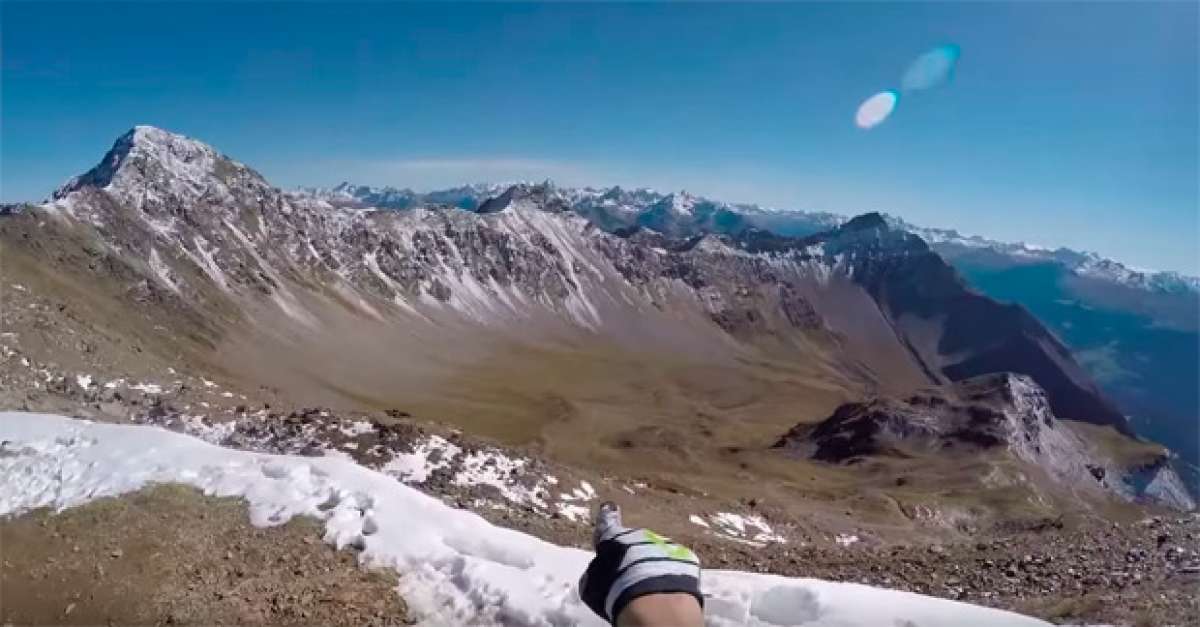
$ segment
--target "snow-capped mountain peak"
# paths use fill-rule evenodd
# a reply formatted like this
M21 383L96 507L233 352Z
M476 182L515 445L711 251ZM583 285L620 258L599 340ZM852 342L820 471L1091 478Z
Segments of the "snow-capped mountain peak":
M232 196L235 188L259 190L271 187L260 175L244 165L226 157L202 142L152 126L139 125L122 135L99 163L89 171L67 182L53 193L52 199L58 201L66 199L73 193L90 188L101 189L144 209L152 206L201 204L207 200L223 200Z
M687 216L693 215L694 209L699 199L684 190L669 195L670 205L672 211L677 214Z
M1090 252L1082 254L1083 258L1073 269L1076 274L1110 281L1133 287L1155 291L1175 293L1200 291L1200 277L1187 276L1173 271L1152 271L1133 268Z

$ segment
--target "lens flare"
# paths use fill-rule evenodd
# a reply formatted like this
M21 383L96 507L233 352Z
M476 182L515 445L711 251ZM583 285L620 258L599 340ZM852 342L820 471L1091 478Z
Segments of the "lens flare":
M858 127L864 129L870 129L886 120L895 108L899 98L899 93L894 90L886 90L870 97L863 102L858 109L855 117L855 121Z
M905 92L929 89L946 83L952 78L954 69L960 55L960 47L954 44L946 44L934 48L922 54L908 66L902 78L901 87Z

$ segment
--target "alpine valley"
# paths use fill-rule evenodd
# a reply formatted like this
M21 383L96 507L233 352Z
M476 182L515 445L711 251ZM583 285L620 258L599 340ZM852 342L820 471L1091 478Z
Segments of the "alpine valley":
M1161 549L1160 531L1196 504L1178 470L1196 462L1198 283L1181 275L1137 272L1090 254L1011 245L915 226L877 212L852 217L768 209L642 189L566 189L549 184L475 185L433 192L351 185L281 191L251 168L194 139L140 125L120 137L94 168L66 182L43 202L5 206L0 214L1 325L0 408L59 413L105 422L154 423L240 449L309 454L339 453L507 526L567 544L587 538L586 508L600 497L618 496L629 515L690 543L713 566L865 581L1051 616L1050 601L1110 595L1114 606L1169 617L1188 610L1177 573L1192 567L1192 553L1127 562L1127 552ZM1067 572L1079 560L1097 560L1082 578ZM1088 616L1111 618L1124 609L1100 608Z

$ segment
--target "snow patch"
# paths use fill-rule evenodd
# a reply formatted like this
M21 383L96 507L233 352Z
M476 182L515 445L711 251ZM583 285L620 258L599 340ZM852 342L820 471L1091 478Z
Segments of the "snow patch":
M764 546L769 543L786 543L786 539L775 532L761 515L743 515L726 512L719 512L709 517L711 526L715 528L716 532L728 538L743 542L755 546Z
M185 432L213 444L218 444L233 434L236 428L236 423L232 421L220 422L213 424L208 423L203 415L182 415L181 419Z
M580 487L576 488L569 493L564 492L560 494L560 500L565 501L590 501L596 499L596 493L591 484L586 481L580 481Z
M175 293L179 293L179 288L173 277L173 274L170 268L161 258L156 248L151 247L150 253L148 261L149 267L162 284Z
M837 534L833 540L840 546L847 547L859 542L860 538L855 534Z
M381 468L381 472L394 477L405 483L421 483L427 480L432 473L439 469L447 467L453 459L460 453L461 449L456 445L439 436L435 435L420 443L409 453L398 454Z
M193 239L193 244L196 249L196 255L191 254L186 248L181 248L189 257L215 283L223 290L230 291L228 279L215 260L213 256L214 249L209 247L209 243L203 236L197 235Z
M543 492L538 486L521 485L509 480L521 470L529 460L509 457L497 451L478 450L469 454L462 460L462 470L454 477L454 484L461 487L472 486L491 486L506 500L513 503L524 505L547 506L541 496Z
M340 424L339 427L340 432L348 437L354 437L365 434L370 433L374 431L374 425L368 421L354 421L347 424Z
M573 522L580 523L586 522L590 516L590 508L586 506L560 502L556 504L556 510L559 515Z

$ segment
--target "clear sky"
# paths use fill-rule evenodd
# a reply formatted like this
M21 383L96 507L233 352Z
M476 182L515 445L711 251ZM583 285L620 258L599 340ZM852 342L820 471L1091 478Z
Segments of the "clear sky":
M340 181L432 188L474 181L550 178L564 185L605 184L681 189L722 199L847 214L880 209L919 223L1002 239L1093 250L1135 266L1200 273L1198 208L1197 3L791 4L420 4L22 4L0 3L2 82L0 105L0 198L9 201L44 198L59 182L92 166L119 134L136 124L153 124L198 138L258 169L278 186L332 185ZM854 126L855 109L867 96L898 84L909 61L943 41L959 44L962 55L952 84L902 97L893 117L868 132Z

